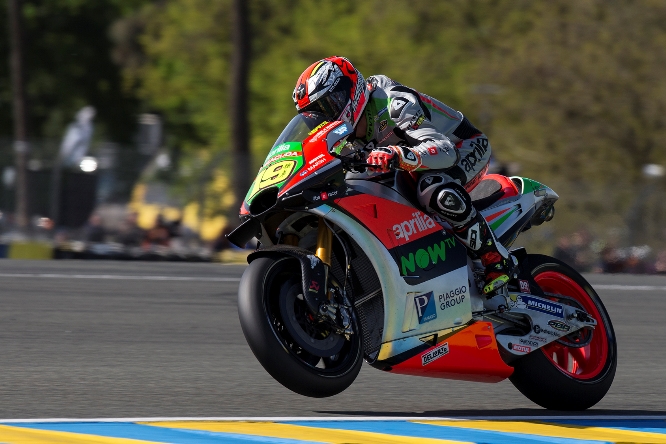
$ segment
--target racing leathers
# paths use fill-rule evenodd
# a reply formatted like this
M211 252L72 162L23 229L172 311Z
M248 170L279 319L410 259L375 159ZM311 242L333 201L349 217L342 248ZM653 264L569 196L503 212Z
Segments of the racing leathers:
M468 192L475 187L487 171L491 152L491 148L487 137L470 123L461 113L430 97L398 83L383 75L375 75L367 79L371 95L365 110L367 129L365 137L366 148L372 149L367 162L380 165L379 170L387 171L388 163L394 161L396 168L417 174L417 198L421 206L431 215L442 219L450 224L456 237L472 255L479 258L486 269L486 280L483 290L485 294L491 293L507 283L514 267L514 260L507 251L497 240L484 218L473 206Z

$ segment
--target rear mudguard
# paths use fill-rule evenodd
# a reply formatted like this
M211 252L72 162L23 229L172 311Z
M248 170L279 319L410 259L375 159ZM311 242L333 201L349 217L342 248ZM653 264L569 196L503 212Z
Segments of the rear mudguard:
M276 258L287 257L292 257L298 260L301 265L303 292L304 298L312 314L317 314L321 303L327 300L328 274L328 266L310 251L298 247L283 245L269 247L263 248L250 254L246 260L250 263L257 258L264 257Z

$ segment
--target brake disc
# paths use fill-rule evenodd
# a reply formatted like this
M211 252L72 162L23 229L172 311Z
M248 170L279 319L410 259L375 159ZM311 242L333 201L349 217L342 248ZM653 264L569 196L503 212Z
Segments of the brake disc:
M302 295L302 284L296 283L286 288L280 289L279 304L284 326L297 344L310 354L321 357L329 357L338 354L344 345L345 340L344 336L335 333L330 327L318 322L309 312Z

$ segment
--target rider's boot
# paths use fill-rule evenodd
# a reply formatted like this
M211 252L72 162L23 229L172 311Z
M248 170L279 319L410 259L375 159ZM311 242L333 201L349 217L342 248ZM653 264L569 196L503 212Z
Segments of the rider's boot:
M478 257L485 268L485 281L483 289L484 294L490 294L496 291L508 283L514 271L516 264L516 260L496 238L492 230L482 215L474 209L470 220L462 226L453 226L454 235L469 251Z
M448 222L452 227L456 237L468 250L471 256L480 258L486 272L486 278L483 290L484 294L490 294L504 286L510 279L517 262L502 245L498 242L483 216L473 207L471 199L465 188L456 182L443 183L443 178L436 176L428 176L419 183L419 199L428 211L438 215Z

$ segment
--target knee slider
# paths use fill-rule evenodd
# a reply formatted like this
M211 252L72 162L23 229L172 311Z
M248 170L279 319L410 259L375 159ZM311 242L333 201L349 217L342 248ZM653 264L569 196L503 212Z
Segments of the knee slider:
M450 182L440 187L433 192L431 196L431 200L429 206L440 214L444 219L457 225L466 223L472 215L473 210L471 199L465 189L460 185L454 182Z

